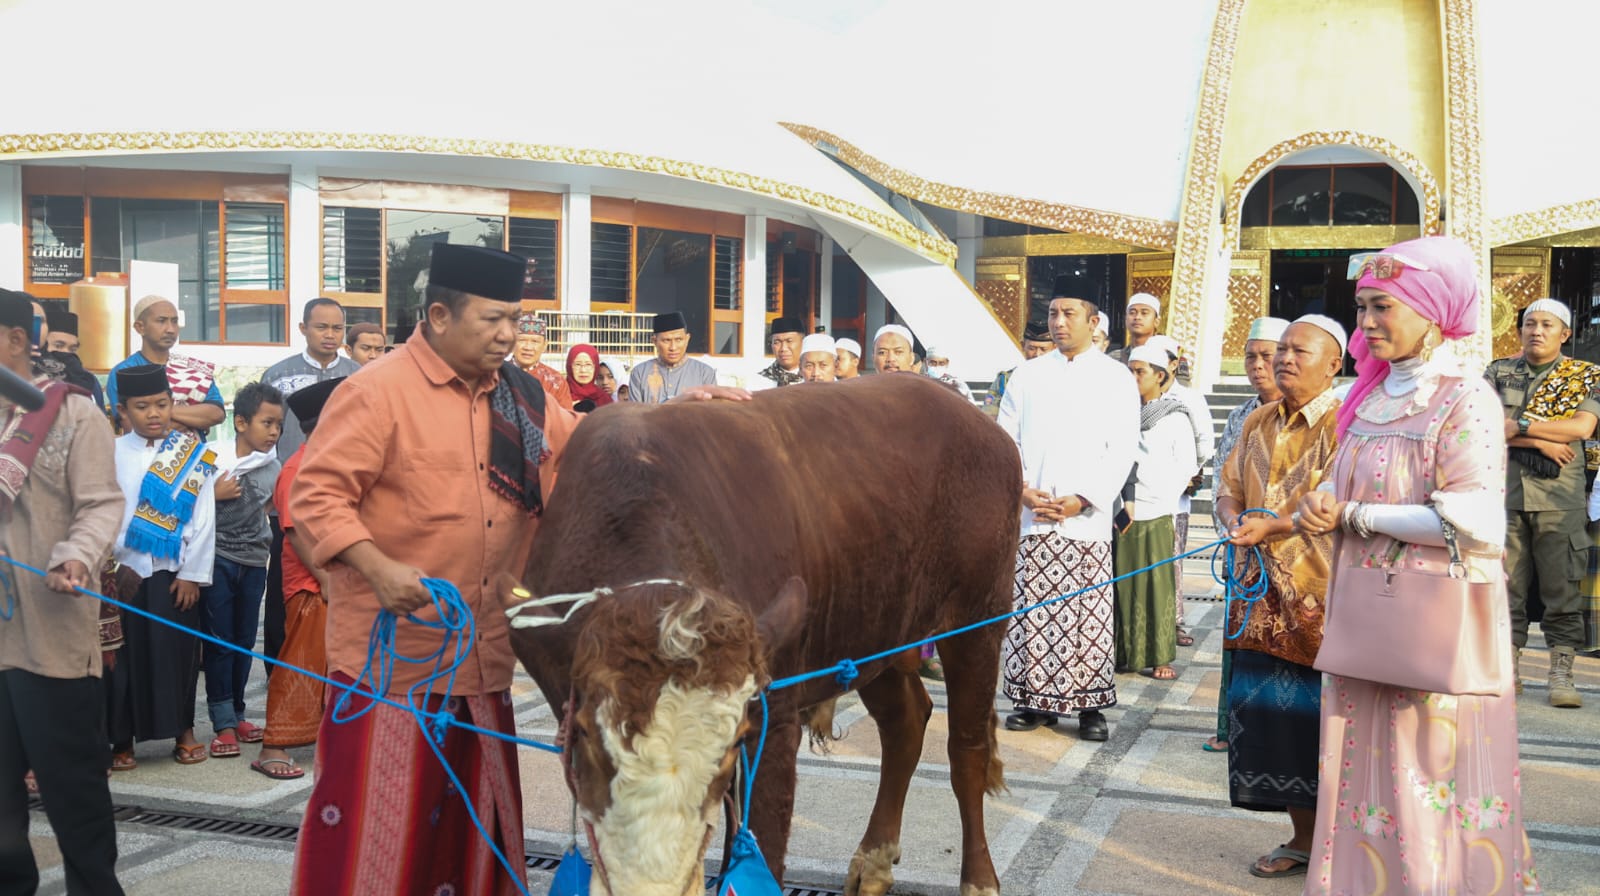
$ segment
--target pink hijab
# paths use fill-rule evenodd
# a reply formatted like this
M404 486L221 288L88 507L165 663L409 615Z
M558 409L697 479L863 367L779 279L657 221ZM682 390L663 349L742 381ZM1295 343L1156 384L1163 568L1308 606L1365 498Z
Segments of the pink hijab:
M1424 237L1393 245L1379 254L1399 256L1409 263L1393 278L1379 278L1373 270L1363 274L1357 284L1357 290L1370 287L1391 295L1427 319L1438 324L1444 339L1453 340L1469 336L1477 330L1480 298L1475 264L1470 249L1459 240L1448 237ZM1358 378L1337 413L1337 435L1342 436L1353 421L1363 399L1384 381L1389 371L1390 363L1370 356L1368 347L1358 328L1349 349L1355 363Z

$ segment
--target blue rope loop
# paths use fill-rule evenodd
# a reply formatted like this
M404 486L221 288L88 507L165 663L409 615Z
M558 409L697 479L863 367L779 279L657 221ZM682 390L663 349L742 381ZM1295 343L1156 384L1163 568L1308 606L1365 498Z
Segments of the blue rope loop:
M842 690L848 690L859 676L859 670L855 663L848 658L839 662L836 666L835 680Z
M1212 554L1212 574L1214 579L1224 586L1225 601L1224 632L1225 641L1235 640L1242 635L1248 624L1254 605L1268 593L1268 582L1265 572L1263 552L1259 544L1242 550L1249 551L1250 562L1258 572L1254 580L1248 584L1241 583L1240 547L1226 540L1223 549L1219 552L1223 559L1223 571L1218 575L1216 559L1219 554ZM1226 619L1234 600L1243 602L1244 612L1237 630L1231 633L1227 632ZM1262 514L1277 520L1278 514L1269 509L1256 507L1245 510L1239 514L1235 521L1235 526L1240 525L1249 514Z

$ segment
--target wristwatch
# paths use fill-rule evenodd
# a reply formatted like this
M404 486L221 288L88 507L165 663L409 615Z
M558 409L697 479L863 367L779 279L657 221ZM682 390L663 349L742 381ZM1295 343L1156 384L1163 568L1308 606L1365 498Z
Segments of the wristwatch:
M1521 417L1517 420L1518 436L1527 436L1531 421L1526 417Z

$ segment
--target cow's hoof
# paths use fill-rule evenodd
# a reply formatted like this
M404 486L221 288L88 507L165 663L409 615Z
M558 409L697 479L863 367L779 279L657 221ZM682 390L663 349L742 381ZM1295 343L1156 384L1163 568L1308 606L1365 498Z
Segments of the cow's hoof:
M900 850L897 843L887 843L866 851L859 848L851 860L844 892L846 896L885 896L894 884L892 866L900 861Z

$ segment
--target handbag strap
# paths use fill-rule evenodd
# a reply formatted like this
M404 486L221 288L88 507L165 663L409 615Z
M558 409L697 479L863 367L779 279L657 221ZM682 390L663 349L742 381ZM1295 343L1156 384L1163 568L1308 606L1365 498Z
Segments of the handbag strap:
M1462 557L1457 538L1457 531L1456 526L1440 514L1441 526L1450 561L1449 572L1451 576L1463 579L1467 578L1467 567Z

